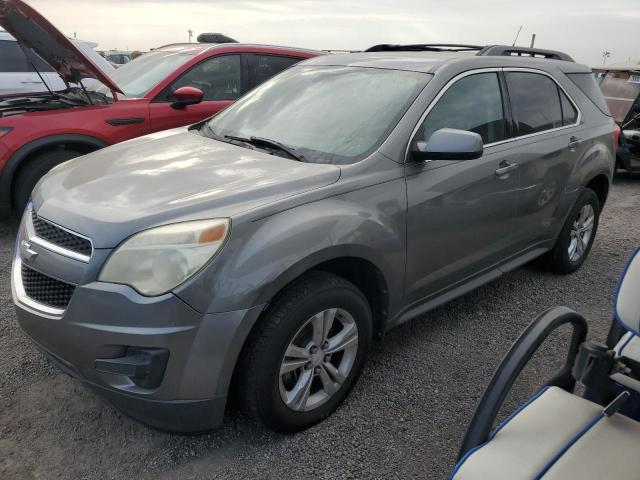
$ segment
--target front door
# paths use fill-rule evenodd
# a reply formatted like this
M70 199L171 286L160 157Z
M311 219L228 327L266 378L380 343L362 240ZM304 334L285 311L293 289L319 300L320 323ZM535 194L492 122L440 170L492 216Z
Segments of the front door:
M512 241L519 193L519 174L516 164L517 151L505 118L505 109L499 71L466 74L449 85L426 117L413 140L427 140L435 131L446 127L476 132L482 136L485 146L482 157L474 160L456 161L441 160L421 162L408 159L406 166L407 197L408 203L406 289L407 303L413 303L424 299L490 268L513 253Z
M210 57L202 61L191 68L160 93L149 105L152 131L158 131L196 123L217 113L231 104L243 93L243 85L246 81L246 69L242 67L245 62L241 54L225 54ZM203 102L177 109L170 106L173 102L173 93L178 87L189 86L198 88L204 92Z

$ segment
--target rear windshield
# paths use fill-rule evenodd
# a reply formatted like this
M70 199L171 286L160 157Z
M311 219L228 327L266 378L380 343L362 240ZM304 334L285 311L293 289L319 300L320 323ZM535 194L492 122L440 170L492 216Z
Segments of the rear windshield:
M629 72L614 72L611 71L598 73L598 79L603 95L616 122L620 123L624 122L634 104L637 100L640 93L640 75Z
M596 81L593 73L571 73L566 76L571 79L582 91L597 107L603 113L608 116L611 116L610 109Z

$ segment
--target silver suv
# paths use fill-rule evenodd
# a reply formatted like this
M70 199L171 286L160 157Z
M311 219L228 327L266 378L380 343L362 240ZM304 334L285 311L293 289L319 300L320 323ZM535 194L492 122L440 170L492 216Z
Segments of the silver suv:
M186 432L207 430L221 423L228 397L276 431L297 431L324 419L344 400L361 371L373 337L536 258L558 273L572 273L584 262L594 239L614 167L614 124L590 70L560 53L503 47L381 46L362 53L322 56L302 63L271 79L216 116L193 127L165 131L112 146L56 167L36 186L19 230L11 280L19 324L31 339L65 371L89 385L127 414L160 429Z

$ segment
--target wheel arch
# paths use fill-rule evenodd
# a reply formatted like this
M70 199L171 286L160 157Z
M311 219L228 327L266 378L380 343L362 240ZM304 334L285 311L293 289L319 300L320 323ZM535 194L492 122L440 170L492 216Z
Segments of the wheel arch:
M282 274L269 290L270 298L265 303L270 303L301 278L313 271L321 271L331 273L353 283L364 295L368 302L371 309L373 320L373 335L380 335L385 332L389 310L389 290L387 280L381 268L364 255L343 252L330 258L325 255L314 255L297 263Z
M0 178L0 211L10 211L13 197L13 184L19 173L27 164L31 158L40 153L66 145L73 146L86 153L106 147L108 144L102 140L92 136L77 134L64 134L44 137L28 142L17 150L9 159L2 171Z
M340 249L327 249L326 251L318 252L300 261L282 273L269 287L264 289L265 295L261 300L266 304L242 339L240 346L225 379L218 387L219 392L224 392L232 397L237 395L238 380L237 375L238 365L251 341L252 336L257 331L265 316L270 311L269 307L285 292L300 279L312 272L323 271L339 276L352 283L361 290L369 303L372 312L373 322L373 336L379 336L383 334L387 324L389 304L389 290L386 278L381 268L365 255L358 255L353 252L347 252Z
M586 184L585 187L590 189L594 191L598 197L600 205L600 210L602 210L606 202L608 195L610 187L610 182L608 177L604 173L600 173L591 177Z

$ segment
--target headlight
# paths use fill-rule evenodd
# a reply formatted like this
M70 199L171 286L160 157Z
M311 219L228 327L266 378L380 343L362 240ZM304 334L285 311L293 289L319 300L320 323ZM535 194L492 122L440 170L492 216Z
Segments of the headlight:
M157 227L136 234L120 245L109 257L99 276L98 281L124 284L129 285L140 293L147 296L155 296L163 294L180 285L204 266L220 249L228 235L230 223L228 219L216 219L184 222Z

